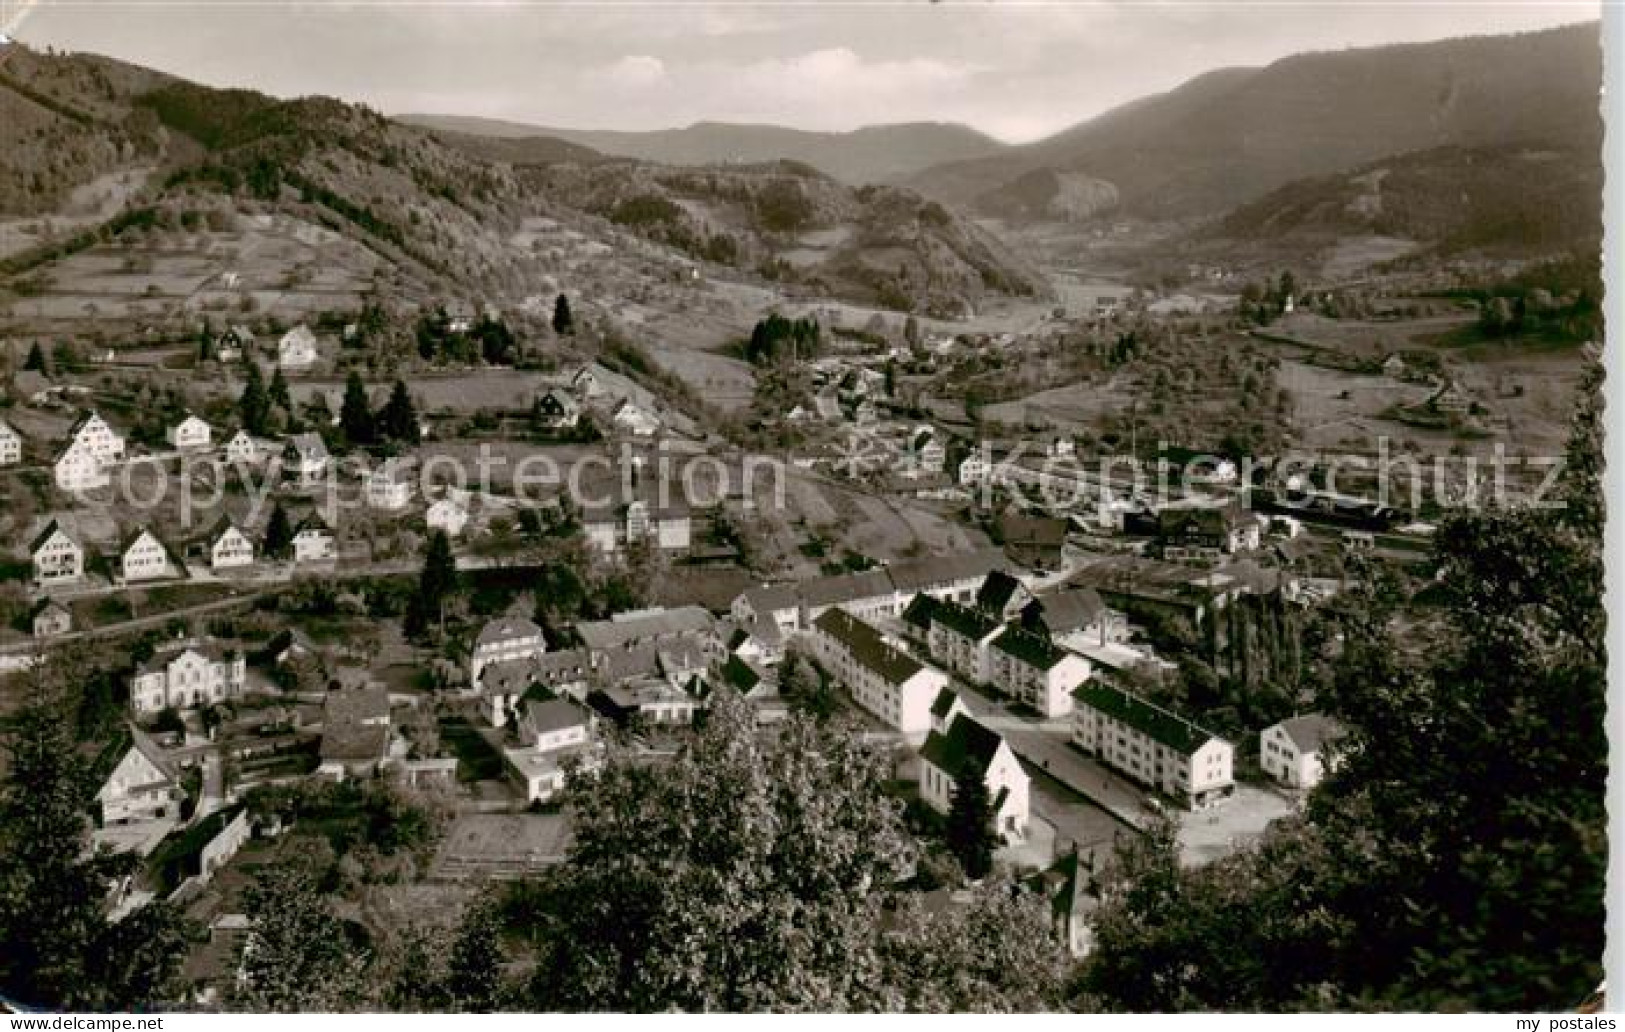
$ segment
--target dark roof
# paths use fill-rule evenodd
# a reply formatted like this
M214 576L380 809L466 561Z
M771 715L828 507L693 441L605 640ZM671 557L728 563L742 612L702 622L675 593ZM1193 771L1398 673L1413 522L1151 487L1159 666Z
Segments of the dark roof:
M978 590L975 603L978 608L990 612L1002 612L1004 608L1023 588L1019 580L1003 570L996 570L989 573Z
M519 617L503 617L491 621L484 625L476 638L476 645L485 645L509 641L513 639L540 636L542 632L539 626L530 620Z
M589 720L588 714L574 703L566 699L556 698L543 701L526 701L523 718L533 734L542 734L587 724Z
M1062 518L1016 514L1005 514L998 520L999 532L1007 545L1020 546L1060 547L1064 545L1069 523Z
M29 549L31 553L38 551L55 532L60 531L76 546L81 547L77 539L64 528L57 519L52 518L31 542Z
M1191 505L1163 508L1157 513L1159 532L1162 536L1195 532L1207 534L1227 534L1242 524L1243 514L1239 507L1231 505L1212 506L1208 505Z
M874 628L843 610L832 608L822 613L814 623L818 629L840 641L858 662L878 674L890 684L901 684L925 668L919 661L888 644Z
M1008 561L998 549L980 549L948 555L922 558L892 565L888 569L893 584L900 592L916 592L947 583L983 577L993 570L1008 569Z
M914 596L902 614L902 618L904 622L919 629L928 631L939 604L937 599L933 596L922 593Z
M979 641L995 631L999 625L999 620L979 610L948 601L940 601L932 617L933 624L939 624L960 636Z
M721 673L723 680L729 685L743 694L753 690L762 682L762 675L748 663L736 655L730 655L729 659L722 666Z
M1283 720L1280 725L1288 737L1301 752L1318 752L1326 743L1342 736L1345 732L1344 726L1333 718L1319 714L1308 714Z
M743 594L744 599L753 611L760 615L767 615L780 610L797 608L800 598L798 586L792 583L768 585L746 590Z
M938 718L945 718L952 709L958 698L957 694L952 688L944 686L939 692L931 707L931 715Z
M1130 726L1153 740L1187 757L1216 737L1186 719L1130 693L1092 680L1072 692L1074 699Z
M329 692L324 701L324 721L331 723L357 722L387 718L390 711L390 701L387 689L382 687L344 689Z
M1053 669L1067 655L1067 651L1053 645L1048 638L1016 626L1010 626L992 642L992 646L1030 666L1045 670Z
M946 733L932 731L921 750L921 757L951 776L957 776L966 762L972 764L974 772L984 775L1003 742L1002 736L965 714L958 714Z
M342 722L324 726L320 748L320 755L323 760L353 760L374 761L383 759L390 737L390 729L385 725Z
M814 606L837 605L853 601L891 594L893 589L893 580L884 569L876 569L862 572L813 579L802 583L800 594L803 602L810 607Z
M1069 589L1037 598L1021 610L1021 621L1030 629L1041 627L1053 635L1069 633L1096 624L1107 608L1095 589L1086 587Z

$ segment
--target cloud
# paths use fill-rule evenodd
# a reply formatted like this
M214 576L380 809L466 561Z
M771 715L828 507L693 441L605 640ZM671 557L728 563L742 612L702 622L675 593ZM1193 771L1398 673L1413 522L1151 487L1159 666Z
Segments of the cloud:
M615 62L607 69L606 73L611 82L620 87L632 89L642 89L658 84L666 78L666 67L664 62L658 58L647 55L629 55Z

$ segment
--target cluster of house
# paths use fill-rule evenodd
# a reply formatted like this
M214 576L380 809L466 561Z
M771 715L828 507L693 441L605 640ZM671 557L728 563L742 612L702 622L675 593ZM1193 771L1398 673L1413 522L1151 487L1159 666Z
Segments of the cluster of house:
M618 433L633 439L654 438L663 428L662 420L652 407L638 402L629 396L616 396L591 364L580 367L570 378L567 386L550 388L537 397L534 410L544 426L557 430L575 429L587 412L596 412Z
M252 538L225 515L203 533L175 549L150 527L138 526L125 533L104 558L114 584L131 585L190 577L188 559L218 573L250 567L256 562L257 548ZM29 544L35 590L45 593L84 584L94 553L86 537L71 528L68 518L51 518ZM294 528L291 545L293 561L299 565L331 562L337 554L336 537L319 514L312 512Z
M281 335L275 346L275 361L278 367L290 372L308 371L320 360L320 353L317 337L307 325L299 324ZM234 362L250 360L254 357L256 335L249 327L234 323L215 337L212 342L212 357L221 362Z

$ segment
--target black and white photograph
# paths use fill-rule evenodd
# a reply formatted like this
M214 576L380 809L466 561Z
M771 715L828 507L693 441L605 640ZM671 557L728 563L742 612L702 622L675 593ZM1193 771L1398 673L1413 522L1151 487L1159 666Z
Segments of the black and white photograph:
M1192 1015L1485 1015L1502 1032L1615 1029L1608 981L1610 752L1608 612L1603 543L1625 494L1625 401L1604 323L1624 319L1618 105L1625 11L1611 0L359 0L8 0L0 3L0 1022L13 1029L234 1029L257 1015L452 1015L473 1022L696 1014L1074 1015L1108 1030Z

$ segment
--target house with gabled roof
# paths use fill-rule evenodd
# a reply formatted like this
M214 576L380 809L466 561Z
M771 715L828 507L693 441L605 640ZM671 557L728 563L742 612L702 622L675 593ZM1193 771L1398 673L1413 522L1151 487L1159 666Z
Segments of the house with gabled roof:
M312 512L295 529L292 540L294 560L296 564L334 561L337 557L336 539L331 529L318 513Z
M1190 721L1135 694L1093 679L1074 691L1073 741L1081 750L1135 781L1166 794L1190 808L1200 808L1233 792L1233 745Z
M1064 589L1032 598L1017 614L1017 620L1024 629L1043 635L1059 645L1076 649L1102 646L1125 640L1130 633L1126 615L1107 606L1096 589L1086 586Z
M935 608L928 637L928 649L933 659L975 684L988 682L988 646L1001 630L999 620L979 610L951 601L941 601Z
M623 398L612 411L610 418L611 423L616 429L636 437L648 437L658 433L662 425L658 416L627 398Z
M529 659L547 652L547 643L542 628L532 621L521 617L505 616L487 622L477 635L470 654L470 683L478 685L484 668L490 663Z
M40 601L35 607L30 616L31 633L36 640L44 640L60 636L72 630L72 613L66 607L55 601L48 598Z
M461 492L448 491L440 498L431 503L427 508L425 516L426 526L431 530L442 530L450 537L458 537L466 527L471 517L465 497Z
M132 708L138 716L151 716L167 708L180 710L210 705L241 696L246 684L246 659L242 652L207 639L200 641L183 641L157 654L136 668L131 684L130 699Z
M184 573L184 569L162 540L148 528L138 527L127 534L119 545L119 569L122 582L129 584L179 576Z
M810 638L812 650L825 670L846 687L858 705L912 742L922 742L931 729L931 706L950 679L944 672L921 662L885 638L876 628L840 608L829 608L813 622Z
M975 608L999 620L1010 620L1035 597L1018 578L1003 570L993 570L987 574L977 592L974 602Z
M83 545L63 527L58 520L52 518L30 544L34 583L42 588L73 584L83 579L85 568L85 551Z
M1092 919L1101 902L1102 885L1095 869L1094 853L1082 854L1075 846L1058 858L1051 867L1024 880L1023 884L1028 890L1041 893L1049 903L1052 930L1073 958L1080 959L1088 955L1094 947Z
M128 724L110 749L116 750L122 747L123 753L107 775L96 795L101 825L111 825L163 819L177 816L184 795L178 768L170 756L136 725Z
M238 429L227 439L222 447L223 455L229 463L245 465L256 465L267 460L277 452L274 443L259 440L244 429Z
M320 357L315 334L303 323L286 332L278 341L277 364L283 369L291 371L304 371L312 367Z
M363 482L363 497L368 507L389 512L397 512L406 508L411 502L417 474L411 463L391 458L368 472Z
M946 815L951 808L956 779L966 770L984 779L990 800L996 829L1009 842L1025 838L1029 819L1030 781L1011 748L1003 737L965 712L954 716L946 731L932 731L921 748L922 768L920 790L922 800L939 813Z
M82 413L69 432L70 441L84 446L105 466L115 464L124 458L126 449L125 440L96 412L92 410Z
M284 477L301 487L315 486L326 475L331 461L331 455L320 435L309 432L296 434L289 438L283 449L281 470Z
M20 433L7 422L0 420L0 465L9 465L21 463L23 455L23 439Z
M533 414L542 426L553 429L567 429L576 427L580 421L581 409L574 396L563 389L551 388L536 398L533 407Z
M1321 714L1308 714L1291 717L1266 729L1260 734L1260 766L1263 771L1288 787L1299 789L1312 789L1336 763L1335 744L1347 734L1347 728L1334 718Z
M224 513L202 540L202 552L212 570L234 569L252 565L255 558L255 547L253 541Z
M210 445L212 437L212 429L208 423L195 415L187 412L183 418L166 429L165 436L170 445L178 450L189 450L206 448Z

